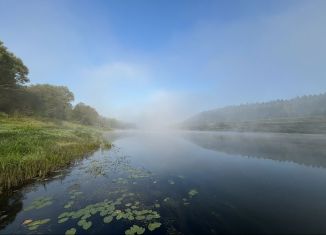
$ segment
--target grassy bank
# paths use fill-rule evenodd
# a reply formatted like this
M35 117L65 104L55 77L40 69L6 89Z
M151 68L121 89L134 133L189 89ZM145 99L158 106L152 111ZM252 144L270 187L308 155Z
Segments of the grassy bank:
M0 188L10 188L21 184L36 177L44 177L51 172L67 165L100 147L102 145L108 146L109 144L104 139L99 131L93 128L83 126L66 122L41 121L29 118L12 118L0 117Z

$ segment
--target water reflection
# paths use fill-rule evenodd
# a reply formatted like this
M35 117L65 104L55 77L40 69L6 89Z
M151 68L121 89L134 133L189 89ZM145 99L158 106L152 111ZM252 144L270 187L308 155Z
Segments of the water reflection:
M0 216L6 215L1 222L0 234L17 233L26 233L28 228L21 223L27 219L52 219L49 223L41 226L37 232L51 234L55 231L63 233L74 226L78 233L104 233L111 230L118 234L122 234L134 224L146 228L145 234L192 234L245 233L308 233L326 232L324 220L326 213L326 195L325 180L326 182L324 136L311 135L257 134L205 132L174 132L162 133L131 131L106 133L115 146L110 150L99 150L89 157L43 182L36 182L12 194L0 195ZM144 213L155 222L162 223L161 227L153 232L148 229L149 223L141 221L146 217L138 213ZM37 202L48 203L42 199L51 197L52 203L39 209L25 210ZM115 206L114 214L104 220L104 209ZM75 220L79 216L88 216L89 208L92 215L84 221ZM66 212L73 213L66 217L60 218L63 222L59 223L58 216ZM305 165L322 167L321 168L305 167ZM295 162L303 165L294 164L286 162Z
M19 191L18 191L13 193L13 192L8 193L0 194L0 230L6 227L6 226L14 221L18 213L23 209L23 205L22 201L23 197L23 193Z
M185 133L182 133L182 137L203 148L226 153L232 155L236 155L274 160L279 161L285 161L292 162L309 166L326 167L326 136L322 135L271 134L257 133L251 133L201 132L189 132Z

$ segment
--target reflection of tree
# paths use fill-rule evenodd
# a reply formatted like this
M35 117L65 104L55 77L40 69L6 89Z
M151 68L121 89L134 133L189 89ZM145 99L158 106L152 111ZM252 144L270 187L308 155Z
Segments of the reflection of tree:
M8 224L12 223L15 219L17 214L22 210L23 206L22 199L23 199L23 195L19 190L18 192L12 193L5 193L0 195L0 230L4 229Z
M244 156L269 159L280 161L287 161L310 166L326 167L326 144L325 146L326 136L319 135L273 134L249 133L251 134L239 133L228 133L206 132L190 132L184 134L184 138L204 148L217 151Z

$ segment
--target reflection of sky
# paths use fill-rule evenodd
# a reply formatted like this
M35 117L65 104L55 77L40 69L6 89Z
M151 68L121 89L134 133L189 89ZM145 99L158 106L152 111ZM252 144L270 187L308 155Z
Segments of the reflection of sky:
M326 30L324 26L326 1L207 1L203 2L193 1L131 1L127 4L117 1L30 1L26 2L5 0L0 2L0 8L5 9L0 16L0 39L15 53L21 57L30 69L30 77L33 83L48 83L68 85L75 94L77 102L82 101L94 106L103 114L131 120L155 121L161 123L183 118L197 111L232 104L261 101L324 92L326 87L325 71L326 51L325 40Z

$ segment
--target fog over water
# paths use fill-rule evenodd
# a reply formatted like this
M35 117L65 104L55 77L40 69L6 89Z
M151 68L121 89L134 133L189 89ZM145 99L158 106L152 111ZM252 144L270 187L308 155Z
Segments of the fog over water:
M298 96L323 93L326 89L325 68L326 54L325 1L256 1L236 3L232 1L209 1L205 4L179 1L172 7L163 1L122 4L114 2L107 3L99 1L79 4L63 1L28 2L0 1L0 8L7 9L0 17L0 33L5 44L29 66L32 83L48 83L68 86L74 92L76 102L82 101L96 108L101 114L145 126L165 126L185 119L198 112L224 106L291 98ZM24 33L24 40L19 40L21 31ZM41 30L26 30L34 27Z

